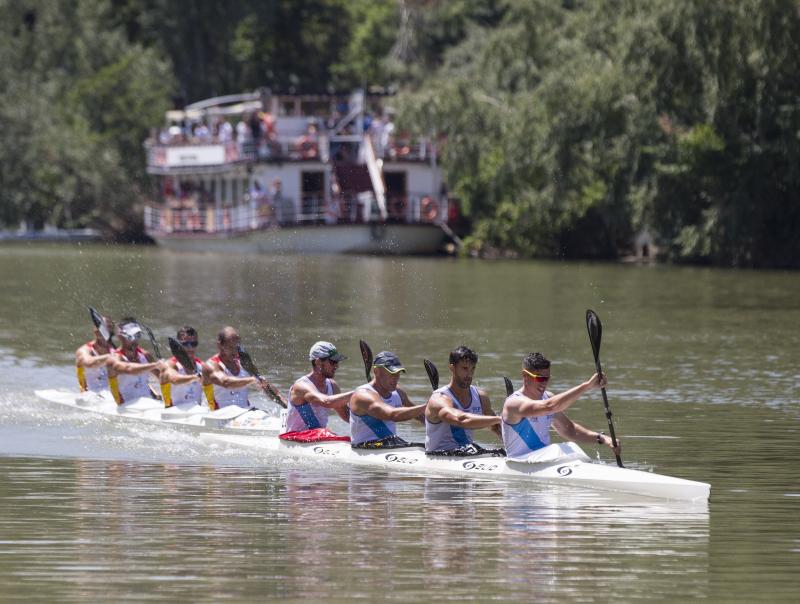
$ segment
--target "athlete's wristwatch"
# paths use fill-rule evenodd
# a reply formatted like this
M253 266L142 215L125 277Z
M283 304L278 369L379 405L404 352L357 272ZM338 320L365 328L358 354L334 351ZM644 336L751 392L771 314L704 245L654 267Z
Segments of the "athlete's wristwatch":
M603 444L604 440L603 438L604 432L597 432L596 435L596 440L598 444Z

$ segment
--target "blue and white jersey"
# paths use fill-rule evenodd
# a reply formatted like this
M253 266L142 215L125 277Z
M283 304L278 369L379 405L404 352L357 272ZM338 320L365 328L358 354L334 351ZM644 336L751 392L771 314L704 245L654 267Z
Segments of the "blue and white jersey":
M515 424L510 424L503 420L501 426L504 447L509 458L516 457L523 457L534 451L550 444L550 430L554 415L550 414L542 416L524 418ZM511 394L509 398L522 396L522 389ZM550 397L549 393L545 393L542 400L546 400Z
M358 415L350 409L350 418L351 444L355 445L396 435L396 422L380 420L368 415ZM377 394L383 402L395 408L402 407L402 402L401 397L397 391L392 391L388 397L383 397L378 393L376 389L369 384L365 384L357 388L357 390L368 390Z
M290 403L286 423L286 432L293 432L326 427L328 422L328 409L320 405L310 402L304 401L300 404ZM315 390L321 393L308 376L304 376L295 382L295 384L305 383L309 385ZM333 385L330 379L325 379L325 394L329 396L333 394Z
M425 423L426 434L425 447L427 452L450 451L473 442L472 430L468 430L442 421L435 423L430 422L426 414ZM435 391L448 397L453 403L456 409L478 415L484 415L479 394L477 387L470 386L470 402L467 407L463 407L448 385Z

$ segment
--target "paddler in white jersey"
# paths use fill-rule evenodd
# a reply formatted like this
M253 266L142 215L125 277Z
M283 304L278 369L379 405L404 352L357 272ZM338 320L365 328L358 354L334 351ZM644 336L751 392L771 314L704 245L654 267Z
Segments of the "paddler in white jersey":
M96 326L93 331L94 339L80 346L76 351L76 370L80 391L108 395L109 391L108 371L107 366L115 350L102 335ZM115 327L113 321L106 317L102 317L110 336L113 336Z
M372 367L373 380L357 388L350 399L350 413L351 447L356 448L375 449L417 446L421 447L423 443L410 443L399 437L396 432L396 422L423 418L426 404L413 405L405 391L398 384L401 374L407 372L398 357L391 351L382 351L375 356Z
M149 398L155 397L148 383L148 373L158 376L163 368L163 362L154 360L151 354L139 347L138 343L143 333L142 328L134 318L126 317L121 320L119 327L120 346L113 354L108 368L109 372L109 385L114 398L118 405L124 405L142 397Z
M297 433L326 428L330 411L335 411L346 423L349 419L347 405L353 391L342 393L334 378L340 362L348 358L342 355L332 343L325 341L318 341L311 348L308 356L312 369L310 373L300 378L291 385L285 434Z
M479 356L466 346L460 346L451 352L449 358L449 367L451 374L451 382L446 386L435 390L429 399L425 413L426 435L426 453L430 455L455 456L467 456L489 454L500 456L504 455L503 449L487 449L473 442L472 429L490 428L500 436L500 420L491 407L489 398L485 391L471 385Z
M603 433L590 430L569 419L563 412L583 394L588 391L607 386L606 376L595 373L589 380L562 393L555 395L545 389L550 379L550 361L539 352L528 354L523 360L522 369L523 387L509 396L505 401L502 413L502 431L504 444L509 458L527 458L531 453L550 445L550 428L552 427L564 438L569 441L606 445L619 454L621 446L618 439L616 450L612 444L612 439Z
M186 351L188 356L195 364L190 367L184 367L174 356L166 361L166 368L161 375L161 389L165 407L193 405L201 405L203 390L202 376L205 369L204 362L195 355L199 342L197 330L187 325L177 330L176 339Z
M207 383L204 387L210 408L214 410L232 405L247 408L251 406L248 396L248 388L252 385L256 385L267 394L271 386L267 380L260 381L241 366L239 355L240 337L238 332L234 327L226 326L218 333L217 340L218 353L206 362L208 370Z

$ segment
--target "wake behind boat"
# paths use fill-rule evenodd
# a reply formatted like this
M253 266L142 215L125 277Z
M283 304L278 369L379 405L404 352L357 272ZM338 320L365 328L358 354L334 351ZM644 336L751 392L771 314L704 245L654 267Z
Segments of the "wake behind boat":
M707 502L710 492L710 484L648 472L595 463L574 443L561 443L548 446L534 457L518 460L494 456L449 457L429 456L421 447L412 447L381 450L353 449L348 442L300 442L286 441L273 436L252 436L201 432L199 437L204 442L239 446L244 448L267 451L291 457L316 458L357 466L377 466L388 470L424 474L470 476L491 479L521 481L586 488L650 497L697 502Z
M228 406L211 412L206 405L176 405L166 409L162 402L154 399L143 397L121 405L117 405L110 393L102 394L91 392L78 393L52 389L34 391L36 396L49 402L100 415L119 417L144 422L165 424L194 431L207 430L218 430L228 433L261 434L270 434L277 435L281 430L282 419L257 408L246 409L236 406Z

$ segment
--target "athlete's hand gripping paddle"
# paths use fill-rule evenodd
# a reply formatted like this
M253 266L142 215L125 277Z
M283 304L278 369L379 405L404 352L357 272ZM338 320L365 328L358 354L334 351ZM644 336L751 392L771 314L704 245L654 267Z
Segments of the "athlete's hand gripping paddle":
M599 356L602 333L602 325L599 318L595 312L591 310L586 310L586 322L593 354L598 375L602 375L602 371ZM616 450L617 444L611 413L605 388L601 389L609 431L612 441L612 445ZM616 461L619 467L624 467L620 455L615 452Z

